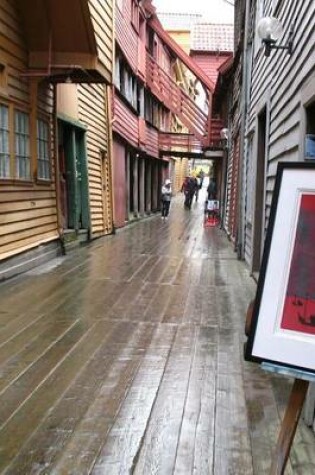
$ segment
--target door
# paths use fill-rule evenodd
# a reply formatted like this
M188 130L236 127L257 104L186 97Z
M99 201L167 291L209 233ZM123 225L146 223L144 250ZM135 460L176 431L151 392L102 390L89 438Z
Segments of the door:
M257 152L256 175L255 197L254 216L253 252L252 271L255 272L259 272L261 261L264 237L264 199L265 177L265 167L266 145L266 109L264 109L258 117L258 137Z
M64 228L73 229L77 231L81 229L89 229L89 215L88 192L88 178L86 158L85 131L84 131L65 122L61 121L59 125L59 151L60 173L60 179L62 182L63 191L61 201L61 207L63 211L64 221Z

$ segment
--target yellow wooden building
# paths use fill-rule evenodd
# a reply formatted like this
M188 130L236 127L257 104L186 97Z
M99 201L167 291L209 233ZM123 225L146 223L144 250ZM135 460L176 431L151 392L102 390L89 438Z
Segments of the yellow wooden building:
M103 235L112 231L112 213L110 179L110 153L111 149L108 93L112 78L113 50L113 0L87 0L28 0L0 0L0 228L0 280L10 276L60 252L60 242L64 241L65 231L70 230L77 237L81 232L88 237Z

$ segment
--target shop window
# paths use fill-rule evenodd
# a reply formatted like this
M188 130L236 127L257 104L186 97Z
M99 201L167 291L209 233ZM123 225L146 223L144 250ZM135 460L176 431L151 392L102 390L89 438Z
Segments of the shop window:
M10 178L10 165L9 144L9 111L8 107L4 105L0 105L0 178Z
M29 118L28 114L20 111L15 111L15 148L16 170L16 179L28 180L31 178L30 161L30 146L29 123Z
M51 176L50 162L49 147L49 125L45 120L37 119L37 162L38 166L37 171L37 179L50 180Z

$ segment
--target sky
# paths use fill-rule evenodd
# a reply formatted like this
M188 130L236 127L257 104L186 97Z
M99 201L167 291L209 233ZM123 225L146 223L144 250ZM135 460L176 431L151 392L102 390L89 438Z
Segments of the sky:
M215 23L233 23L234 9L231 4L234 0L162 0L153 0L153 5L157 8L157 12L198 13L202 13L207 21Z

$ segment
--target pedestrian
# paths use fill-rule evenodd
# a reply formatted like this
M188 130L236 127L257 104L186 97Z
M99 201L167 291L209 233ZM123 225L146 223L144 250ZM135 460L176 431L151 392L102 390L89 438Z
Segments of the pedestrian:
M184 194L185 195L184 206L186 209L190 209L191 207L192 200L195 192L196 183L194 178L189 176L187 176L184 181L181 190Z
M161 190L162 208L162 219L168 219L169 212L171 201L172 196L171 181L168 179L166 179L163 185Z
M200 179L198 176L194 178L195 184L195 190L194 195L195 193L195 199L197 203L199 194L200 186Z

